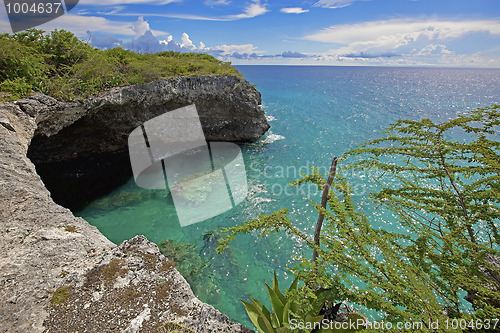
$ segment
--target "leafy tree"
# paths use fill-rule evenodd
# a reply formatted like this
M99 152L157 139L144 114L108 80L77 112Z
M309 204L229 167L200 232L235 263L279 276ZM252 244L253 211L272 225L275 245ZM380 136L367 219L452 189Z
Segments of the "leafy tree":
M439 124L427 119L417 121L401 120L389 127L383 138L369 142L345 154L343 160L349 170L374 170L380 173L374 180L379 188L370 195L375 203L395 213L404 232L388 231L371 223L365 214L357 211L350 185L345 178L337 177L328 192L326 205L313 205L325 219L318 242L312 237L296 227L287 217L286 208L268 216L263 215L241 226L225 229L227 236L220 244L219 251L223 250L237 234L258 231L262 236L281 231L300 237L317 255L316 261L302 256L292 270L305 283L297 297L302 303L301 309L308 312L316 289L323 288L330 290L332 299L345 300L380 312L386 320L393 322L423 322L423 329L431 330L430 323L438 320L444 330L444 323L451 318L486 320L500 317L500 271L498 226L500 214L500 142L499 137L500 105L476 110ZM325 188L326 180L315 168L313 173L295 181L295 185L311 182L318 185L318 189ZM466 311L463 299L465 293L475 311Z

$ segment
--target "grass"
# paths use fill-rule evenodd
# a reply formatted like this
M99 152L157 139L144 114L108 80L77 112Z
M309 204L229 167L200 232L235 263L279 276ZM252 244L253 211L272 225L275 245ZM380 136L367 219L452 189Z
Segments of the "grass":
M46 34L43 30L31 29L17 34L0 34L0 100L15 100L26 96L33 92L40 92L62 100L84 100L90 96L95 95L111 87L143 83L170 77L192 75L240 75L237 70L228 63L220 61L209 55L200 53L182 53L169 51L152 54L138 54L120 47L106 50L97 49L81 41L70 32L63 30L55 30Z
M76 232L76 227L72 225L68 225L70 226L66 226L64 230L68 232Z
M67 299L71 296L71 291L72 287L70 286L63 286L65 287L60 287L56 289L52 296L51 302L53 305L57 305L64 304Z

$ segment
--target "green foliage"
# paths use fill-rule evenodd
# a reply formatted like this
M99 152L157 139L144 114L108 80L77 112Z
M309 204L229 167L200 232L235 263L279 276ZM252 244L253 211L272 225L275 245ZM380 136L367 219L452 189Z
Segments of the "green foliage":
M25 96L32 92L42 92L63 100L84 99L111 87L149 82L163 78L184 75L240 75L230 63L222 62L206 54L170 52L162 52L154 54L139 54L119 48L104 50L96 49L80 40L70 32L63 30L55 30L47 34L40 30L30 29L16 34L0 34L0 90L11 94L4 99L14 100Z
M56 290L53 294L51 300L51 304L56 305L64 304L67 300L72 294L71 289L72 291L72 286L64 286L56 289Z
M387 322L424 322L424 330L430 330L426 323L455 318L470 320L500 318L500 270L493 262L499 254L498 226L500 214L500 142L499 137L500 105L493 106L476 110L440 124L424 119L420 121L400 120L388 129L384 138L370 142L345 154L344 160L356 160L346 169L369 170L380 172L374 180L380 187L370 195L375 203L395 213L404 232L389 232L372 224L368 217L357 211L351 188L345 178L337 177L330 190L326 210L316 203L313 207L325 216L319 247L313 244L312 236L305 234L286 218L286 209L223 231L230 233L221 242L220 251L239 233L259 231L262 236L282 230L301 239L319 254L318 260L313 262L307 258L299 258L293 270L306 284L300 291L301 308L307 308L312 294L317 288L325 288L332 292L336 300L348 300L356 304L379 311ZM298 181L294 185L311 182L322 188L326 181L316 170L311 174ZM466 292L474 310L471 314L465 310L462 299Z
M32 92L32 85L28 83L22 78L16 78L12 80L7 79L0 83L0 91L9 92L12 99L18 99L27 95Z
M358 319L365 323L366 318L360 314L352 312L348 314L346 322L347 326L352 321L360 329L331 329L328 322L320 312L323 307L329 300L331 293L329 290L320 289L312 293L309 303L310 307L305 311L299 308L300 304L297 297L299 289L298 284L298 277L294 279L285 295L280 289L276 274L274 274L272 287L265 283L271 306L272 312L267 309L261 302L251 297L252 303L241 300L251 321L261 333L314 332L320 333L339 332L355 332L361 330L364 326L359 325Z

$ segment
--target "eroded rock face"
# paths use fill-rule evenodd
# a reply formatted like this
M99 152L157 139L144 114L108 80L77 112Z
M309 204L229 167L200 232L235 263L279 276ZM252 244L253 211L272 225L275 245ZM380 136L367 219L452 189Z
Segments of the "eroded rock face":
M49 163L56 163L58 157L70 164L84 157L94 169L99 169L99 157L121 156L122 140L129 127L135 127L137 123L117 122L122 106L132 102L127 96L135 94L126 88L118 88L84 105L76 103L61 103L49 97L41 95L15 103L0 103L0 251L0 332L69 332L72 325L79 325L79 331L98 332L152 332L163 324L180 325L196 332L250 332L239 324L235 324L212 307L202 303L194 297L187 283L159 252L156 246L140 236L117 247L105 238L97 229L54 202L39 176L32 161L26 156L30 144L49 134L46 142L52 149L35 151L41 163L45 154ZM228 99L225 103L243 93L237 85L241 78L213 79L212 91L219 89L223 92L217 96ZM193 86L210 78L202 78L200 82L179 78L170 84ZM179 91L176 96L185 96L186 103L196 102L194 92L184 93ZM258 108L259 94L249 91L256 96L246 102ZM137 114L129 119L143 120L144 109L137 109ZM92 133L111 140L101 146ZM232 92L228 92L225 80L233 80ZM114 116L105 117L108 108L114 109ZM150 99L162 99L163 91L159 88L158 96ZM246 119L239 124L250 124L253 120ZM225 124L213 122L214 129ZM118 101L117 104L107 104L108 100ZM166 83L158 83L158 87L166 87ZM227 138L237 138L228 133ZM100 122L99 117L109 120ZM85 144L87 139L93 144Z
M67 280L68 285L59 288L61 297L51 303L48 317L45 322L48 332L68 332L81 331L84 326L86 332L105 332L111 330L119 332L170 332L165 327L174 327L183 332L253 332L241 325L233 323L225 316L211 306L201 302L193 294L186 281L175 268L173 263L159 253L158 248L143 236L137 236L100 256L98 263L84 275L78 275L73 281Z
M0 118L7 118L14 130L0 126L0 249L0 332L43 332L43 322L47 316L47 306L52 293L64 280L63 276L69 274L82 274L93 267L97 260L96 256L111 249L113 245L95 228L82 219L74 217L70 211L54 203L31 162L26 156L28 145L36 127L35 118L25 113L16 105L9 103L0 103Z
M25 112L36 116L38 126L31 144L28 156L35 164L39 173L50 191L55 201L70 209L78 209L79 204L87 202L105 193L128 180L131 176L127 145L128 137L132 130L146 121L164 113L191 104L196 105L207 141L225 141L242 142L255 140L263 135L269 128L264 112L259 106L261 102L261 94L245 80L234 76L194 76L172 78L144 84L115 88L97 97L88 100L85 104L73 103L62 103L43 95L38 95L16 102Z

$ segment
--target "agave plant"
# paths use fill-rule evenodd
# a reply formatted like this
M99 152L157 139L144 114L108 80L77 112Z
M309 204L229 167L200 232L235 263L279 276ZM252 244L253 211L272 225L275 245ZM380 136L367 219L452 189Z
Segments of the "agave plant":
M297 313L298 307L297 302L281 292L279 288L279 284L275 273L271 288L266 282L265 284L272 308L272 313L259 301L250 296L252 303L241 300L251 321L261 333L287 333L291 332L294 325L299 323L293 315ZM354 332L363 328L355 329L335 329L331 324L326 327L320 327L320 324L324 318L324 314L320 314L320 310L323 309L327 299L325 298L328 293L325 289L320 289L315 293L317 297L313 308L309 313L305 314L305 318L301 321L302 325L293 331L297 331L307 333ZM347 321L357 323L361 320L366 321L365 317L358 313L352 312L347 316ZM298 277L296 277L288 290L289 292L298 290ZM338 311L340 303L334 306Z

